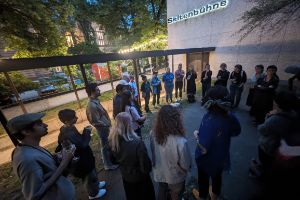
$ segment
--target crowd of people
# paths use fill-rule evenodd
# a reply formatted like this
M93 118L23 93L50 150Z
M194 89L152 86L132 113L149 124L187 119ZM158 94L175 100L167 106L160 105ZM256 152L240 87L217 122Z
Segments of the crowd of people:
M161 81L155 71L150 81L143 75L143 81L140 90L145 101L145 111L150 113L149 104L151 93L153 97L153 106L160 105L160 95L163 82L165 87L167 105L161 106L154 120L150 133L150 157L142 138L142 128L147 116L142 113L138 100L138 89L133 76L125 73L116 88L116 94L113 100L113 124L106 110L101 104L99 100L101 93L96 83L90 83L85 87L89 98L86 110L87 119L91 125L84 128L82 135L75 127L77 120L76 111L69 109L63 109L57 114L62 124L58 138L58 145L53 155L40 145L40 141L47 133L47 126L42 120L45 114L37 113L25 114L11 119L8 123L8 127L13 136L20 142L12 154L13 170L22 183L22 191L25 199L75 199L75 190L71 181L67 178L68 174L81 179L90 199L97 199L103 197L106 192L106 183L98 179L95 164L95 158L89 144L91 137L92 127L95 127L100 143L101 157L105 171L119 169L122 175L124 189L128 200L142 199L179 200L183 198L187 176L192 166L192 160L180 110L171 104L173 100L172 95L175 86L175 98L182 100L183 79L187 79L187 98L189 102L195 102L196 84L197 74L193 66L189 66L188 73L183 72L181 63L174 75L168 67ZM299 101L292 92L275 92L279 82L279 78L276 74L277 69L274 65L267 67L267 73L263 74L263 66L258 64L255 68L255 74L251 79L251 85L247 101L247 105L251 106L250 114L254 116L260 136L258 147L258 160L253 159L249 170L251 175L259 178L264 177L273 187L274 177L278 178L285 183L289 180L300 180L299 170L300 146L299 128L297 124L300 120L298 111ZM238 117L231 111L239 105L244 86L247 80L247 76L241 65L236 65L233 72L228 72L226 63L221 63L216 79L215 86L212 86L212 72L209 64L205 65L205 70L201 73L202 93L202 105L207 111L199 124L199 129L194 131L196 145L195 156L198 172L198 179L199 199L203 200L208 198L216 200L221 196L222 172L230 169L230 151L231 137L238 136L241 132L241 126ZM153 171L153 179L158 185L158 192L156 195L150 175ZM210 179L213 190L209 191ZM226 86L230 79L229 92ZM293 191L290 186L286 192Z

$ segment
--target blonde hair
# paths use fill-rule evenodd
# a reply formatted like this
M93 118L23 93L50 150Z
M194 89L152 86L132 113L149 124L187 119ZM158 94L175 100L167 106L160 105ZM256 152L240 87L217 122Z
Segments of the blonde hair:
M131 141L139 138L136 134L132 128L131 123L131 117L128 113L124 112L122 112L118 114L115 119L115 125L112 127L108 138L109 142L109 146L111 147L112 151L117 152L120 150L119 141L120 137L121 137L126 141Z

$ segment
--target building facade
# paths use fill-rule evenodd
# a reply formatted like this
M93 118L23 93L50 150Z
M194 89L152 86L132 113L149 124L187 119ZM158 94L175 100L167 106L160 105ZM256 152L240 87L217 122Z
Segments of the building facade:
M267 33L258 29L254 31L247 37L240 41L241 35L237 33L244 24L240 19L244 12L250 10L254 4L246 0L197 0L168 0L167 5L168 27L168 49L215 47L215 51L174 56L174 64L176 69L178 64L182 63L185 67L192 63L195 66L198 73L202 71L205 64L209 63L213 71L213 76L215 77L221 63L226 63L229 71L233 70L234 65L241 64L248 75L248 77L254 73L254 66L262 63L265 67L273 64L277 66L280 79L285 80L292 75L283 72L286 67L293 64L300 64L300 30L299 21L291 21L287 23L276 32L271 31Z

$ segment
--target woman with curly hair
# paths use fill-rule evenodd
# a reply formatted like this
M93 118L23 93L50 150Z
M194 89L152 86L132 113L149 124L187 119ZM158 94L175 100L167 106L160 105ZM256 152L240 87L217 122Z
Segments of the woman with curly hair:
M160 110L157 116L155 125L151 133L150 142L152 154L152 159L154 179L159 185L158 199L161 200L168 199L170 195L172 200L177 200L182 199L182 195L184 191L185 185L185 180L188 172L191 166L191 158L187 143L187 139L185 137L184 128L183 126L180 112L175 108L170 105L164 105ZM170 194L167 192L170 191Z
M115 119L116 121L110 132L108 139L109 140L109 144L113 153L113 157L116 164L119 164L122 176L124 188L126 193L127 200L137 200L141 199L150 200L155 200L155 193L150 174L152 168L150 159L147 153L147 150L144 143L136 134L132 128L131 123L131 116L126 112L122 112L117 115Z

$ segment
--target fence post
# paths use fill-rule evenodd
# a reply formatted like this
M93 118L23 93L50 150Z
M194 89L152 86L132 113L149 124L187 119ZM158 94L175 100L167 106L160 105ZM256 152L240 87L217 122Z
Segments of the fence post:
M11 135L11 134L7 127L7 120L1 109L0 110L0 119L1 123L9 137L14 145L15 146L17 146L19 143L17 139Z
M138 66L138 61L134 59L133 61L133 65L134 69L135 77L137 87L138 95L138 101L140 107L141 105L140 93L139 86L139 81L138 68L139 64Z
M21 99L17 90L14 84L10 78L8 73L7 72L3 72L7 80L8 81L11 88L16 98L17 102L20 106L23 112L23 113L27 113L27 111L24 105L22 100Z
M111 87L112 87L113 96L115 96L115 92L113 84L113 79L110 66L109 63L110 62L107 62L107 66L110 78Z
M67 66L67 70L69 74L72 86L75 93L76 98L80 109L82 108L79 97L77 91L76 86L74 82L73 76L70 69L70 66Z
M80 69L82 73L83 79L85 84L85 88L88 84L88 82L85 69L83 65L84 64L80 64Z

